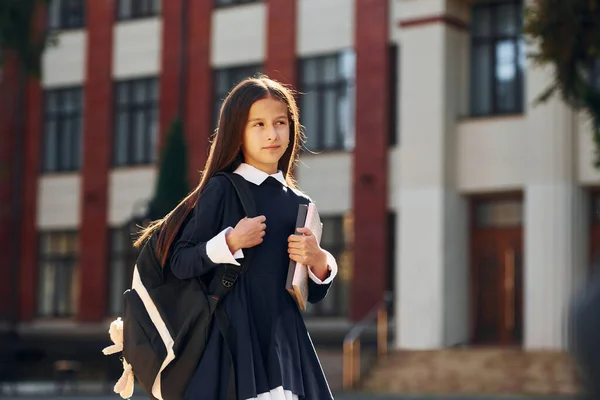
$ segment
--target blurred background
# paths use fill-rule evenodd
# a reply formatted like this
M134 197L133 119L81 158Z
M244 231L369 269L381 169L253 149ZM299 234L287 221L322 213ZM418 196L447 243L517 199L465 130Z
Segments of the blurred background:
M3 395L109 395L122 370L117 356L105 357L100 351L109 344L108 326L121 312L123 291L129 288L137 251L130 244L136 226L163 215L198 183L223 98L240 79L260 73L295 87L307 139L296 174L300 187L317 203L325 225L322 246L337 256L340 272L326 299L306 312L306 321L333 389L338 393L366 393L364 398L411 395L550 396L569 398L580 392L576 369L568 356L566 318L570 299L600 248L600 173L597 168L597 122L576 90L536 101L551 84L569 82L569 73L584 73L586 87L600 88L600 65L586 48L584 29L593 29L565 11L569 4L594 2L566 0L531 20L529 36L544 41L545 56L561 46L567 56L585 58L583 71L567 69L568 59L546 58L540 66L527 54L540 49L526 39L526 7L549 3L511 0L0 0L0 372ZM598 18L593 6L580 8L581 15Z

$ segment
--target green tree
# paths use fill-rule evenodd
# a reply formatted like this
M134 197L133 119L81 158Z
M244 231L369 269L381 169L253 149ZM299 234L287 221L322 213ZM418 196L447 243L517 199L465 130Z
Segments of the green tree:
M597 0L536 0L526 11L526 19L524 31L532 42L537 45L535 53L530 54L530 58L538 65L544 66L549 65L553 67L554 79L551 85L538 97L537 102L542 103L546 101L557 91L565 103L577 110L586 112L590 116L595 146L595 167L600 169L600 5Z
M50 0L0 0L0 68L3 62L2 54L10 51L15 52L20 63L26 73L40 78L41 72L41 57L49 41L49 37L47 32L39 32L34 29L34 20L37 8L40 4L45 7L49 4Z
M154 195L149 205L148 216L152 221L163 217L167 214L187 195L189 191L187 179L187 153L183 127L183 124L180 118L176 118L173 122L167 135L160 162L160 167Z

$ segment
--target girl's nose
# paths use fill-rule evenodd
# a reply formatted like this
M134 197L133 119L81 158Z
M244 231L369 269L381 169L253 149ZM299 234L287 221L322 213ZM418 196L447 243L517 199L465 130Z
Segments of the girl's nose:
M267 130L267 136L269 140L274 140L277 136L277 130L275 126L273 125L271 125Z

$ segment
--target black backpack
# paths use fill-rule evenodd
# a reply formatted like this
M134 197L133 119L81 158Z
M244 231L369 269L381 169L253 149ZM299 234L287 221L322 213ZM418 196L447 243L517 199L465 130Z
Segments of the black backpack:
M109 332L114 344L102 350L107 355L122 351L123 374L115 386L114 391L126 399L133 394L134 376L150 398L162 400L174 400L181 399L204 351L214 316L231 353L235 352L228 320L224 308L220 306L222 300L232 289L238 277L249 265L254 249L246 249L241 266L223 265L218 267L213 278L208 284L201 278L179 280L168 271L164 270L155 255L156 235L152 236L144 245L137 259L131 288L125 292L122 318L113 321ZM256 217L255 203L248 184L243 177L232 173L218 173L226 176L234 187L247 217ZM229 396L235 399L235 379L232 373L229 388Z

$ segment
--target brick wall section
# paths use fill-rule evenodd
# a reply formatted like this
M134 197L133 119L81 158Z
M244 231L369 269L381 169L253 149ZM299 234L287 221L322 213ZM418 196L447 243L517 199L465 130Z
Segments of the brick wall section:
M297 79L296 36L297 26L297 0L268 0L267 9L267 55L265 68L265 72L272 78L286 84L297 85Z
M354 234L354 269L351 292L351 318L357 319L362 317L381 300L386 286L388 263L387 228L388 166L387 162L388 144L388 88L389 84L388 65L388 49L389 27L388 1L374 0L355 0L355 46L357 58L356 75L356 147L354 153L353 190Z
M25 126L24 190L22 210L21 245L21 259L19 300L22 320L30 320L35 316L38 282L38 271L37 264L38 246L36 222L37 218L37 203L39 171L41 167L41 145L43 138L43 107L41 82L31 78L27 85L26 103L27 111Z
M38 274L37 261L38 251L37 228L38 179L41 166L41 152L43 140L43 94L40 80L33 78L29 78L26 85L25 102L24 152L23 191L21 214L21 238L20 257L21 261L19 273L19 298L20 320L25 321L31 320L35 316L38 284ZM46 26L46 13L43 6L38 6L37 12L34 22L34 29L38 32L42 32Z
M195 187L199 181L199 171L203 170L206 162L209 146L209 138L212 133L212 72L210 62L210 42L213 1L188 1L188 32L186 46L187 50L186 75L186 85L187 89L185 111L185 134L188 147L188 180L191 187Z
M162 45L160 81L159 120L159 149L164 143L166 135L171 123L176 116L178 111L177 109L179 98L180 56L182 44L181 36L182 24L182 14L183 0L171 0L162 2L162 19L163 23L162 32Z
M13 207L14 190L18 188L13 188L16 163L18 124L18 116L19 76L18 63L15 54L6 54L2 71L0 75L0 130L0 242L7 251L0 259L0 276L6 277L0 281L0 321L6 320L10 318L13 305L12 301L11 292L14 279L11 279L15 260L16 238L13 231L15 222L18 218Z
M79 320L88 322L99 321L105 316L107 307L108 255L107 206L108 198L108 180L112 148L113 116L112 48L113 40L113 28L116 0L87 0L87 45L86 76L84 100L83 164L82 171L83 182L81 195L82 213L80 233L80 297L78 315Z

